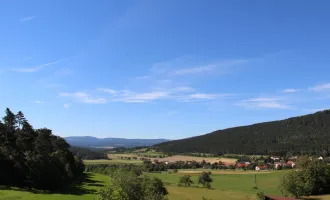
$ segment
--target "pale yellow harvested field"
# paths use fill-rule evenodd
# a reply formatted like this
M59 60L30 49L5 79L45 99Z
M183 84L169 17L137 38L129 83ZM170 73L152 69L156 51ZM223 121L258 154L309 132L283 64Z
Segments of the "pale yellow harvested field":
M235 165L237 159L226 158L222 158L206 157L201 157L187 156L175 155L177 156L173 156L164 158L159 158L158 161L170 162L183 161L192 161L201 162L204 160L207 162L213 163L221 161L228 165Z
M136 154L108 154L108 158L113 159L120 159L120 157L137 157L138 159L143 158L149 159L153 160L156 159L161 162L168 162L187 161L192 161L201 162L204 160L207 162L213 163L218 162L220 161L225 163L227 165L235 165L237 159L225 158L207 157L203 157L185 156L179 155L171 156L164 158L151 158L147 157L139 156Z

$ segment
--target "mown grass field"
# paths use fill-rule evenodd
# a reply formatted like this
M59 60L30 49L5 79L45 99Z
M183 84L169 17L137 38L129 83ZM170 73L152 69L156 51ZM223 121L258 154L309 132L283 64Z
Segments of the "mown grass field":
M103 175L87 173L84 182L81 184L74 185L71 187L57 192L49 193L42 191L36 191L30 192L26 191L22 191L22 189L16 188L10 188L12 189L4 188L0 188L0 200L95 200L96 195L95 193L102 187L110 182L109 177Z
M255 193L262 190L265 194L277 195L281 195L278 189L279 181L280 177L284 175L287 171L278 171L266 173L257 173L257 183L258 189L253 189L254 183L254 173L231 172L231 174L217 174L213 173L211 176L213 180L212 184L212 189L201 188L197 183L198 174L193 173L191 174L192 178L195 183L190 187L178 187L177 185L179 177L183 175L182 170L177 173L146 173L150 176L155 176L163 180L169 192L168 196L169 200L201 200L203 196L208 199L217 200L255 200ZM95 192L97 192L102 186L110 183L109 177L102 175L89 173L87 178L82 184L66 189L67 190L51 193L45 193L40 191L34 192L21 191L16 188L6 189L1 188L0 193L0 200L79 200L94 200L96 196ZM330 200L330 195L309 198L315 200Z

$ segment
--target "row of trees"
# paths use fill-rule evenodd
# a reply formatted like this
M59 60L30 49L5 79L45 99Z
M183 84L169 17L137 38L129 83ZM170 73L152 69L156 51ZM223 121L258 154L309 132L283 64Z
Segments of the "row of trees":
M7 108L2 123L0 120L0 184L5 185L11 185L24 186L45 189L55 189L67 184L69 184L83 173L84 169L84 165L82 161L73 155L69 150L69 145L63 138L53 135L51 130L46 128L38 129L34 129L21 111L15 114L9 109Z

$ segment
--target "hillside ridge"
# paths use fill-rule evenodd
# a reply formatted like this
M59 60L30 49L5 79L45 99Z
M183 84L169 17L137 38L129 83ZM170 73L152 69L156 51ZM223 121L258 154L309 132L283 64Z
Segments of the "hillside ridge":
M214 132L188 138L161 143L153 146L160 151L178 153L188 153L198 152L202 153L225 154L231 153L238 154L283 154L287 152L292 152L299 153L303 152L316 153L323 153L330 152L328 148L330 141L330 110L325 110L310 114L289 118L282 120L278 120L253 124L213 131Z

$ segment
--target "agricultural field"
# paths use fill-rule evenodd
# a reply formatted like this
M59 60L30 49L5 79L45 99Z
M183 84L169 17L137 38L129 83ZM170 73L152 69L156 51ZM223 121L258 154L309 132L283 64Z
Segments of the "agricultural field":
M104 159L94 160L84 160L84 163L87 164L140 164L144 163L140 160L130 160L122 159L114 158L116 159L108 160Z
M237 159L230 158L210 157L202 157L188 156L180 155L170 156L162 158L152 158L139 155L141 154L131 153L109 153L111 154L107 154L109 159L116 160L122 160L119 158L124 157L137 157L137 159L143 158L150 159L156 159L160 162L167 162L186 161L192 161L201 162L204 160L211 163L218 162L220 161L225 163L227 165L235 165ZM155 153L149 152L149 155L162 155L162 153L154 152Z
M41 191L32 191L34 192L22 191L21 189L15 188L8 189L8 188L0 188L0 200L95 200L96 195L95 193L102 187L110 182L109 177L103 175L97 174L87 173L86 178L82 184L78 184L64 190L56 192L50 193L45 192Z
M185 170L179 170L178 173L147 173L148 176L154 176L163 180L169 192L168 196L169 200L201 200L202 197L214 200L220 200L224 199L229 200L255 200L255 193L262 190L265 194L277 195L281 195L278 189L279 179L288 171L271 171L262 173L260 172L250 173L252 172L245 173L242 171L231 171L231 173L216 174L213 170L211 176L213 180L212 184L212 189L205 189L196 184L198 176L196 173L190 173L194 182L196 182L190 187L178 187L177 184L180 176L188 172ZM96 195L95 193L103 186L110 183L110 178L106 176L97 174L87 173L87 178L82 184L76 185L63 191L51 193L45 193L41 191L28 192L19 190L16 188L9 189L1 188L0 193L0 200L70 200L95 200ZM311 200L330 200L330 195L324 196L310 197ZM253 189L254 183L254 174L257 174L257 185L258 189Z

